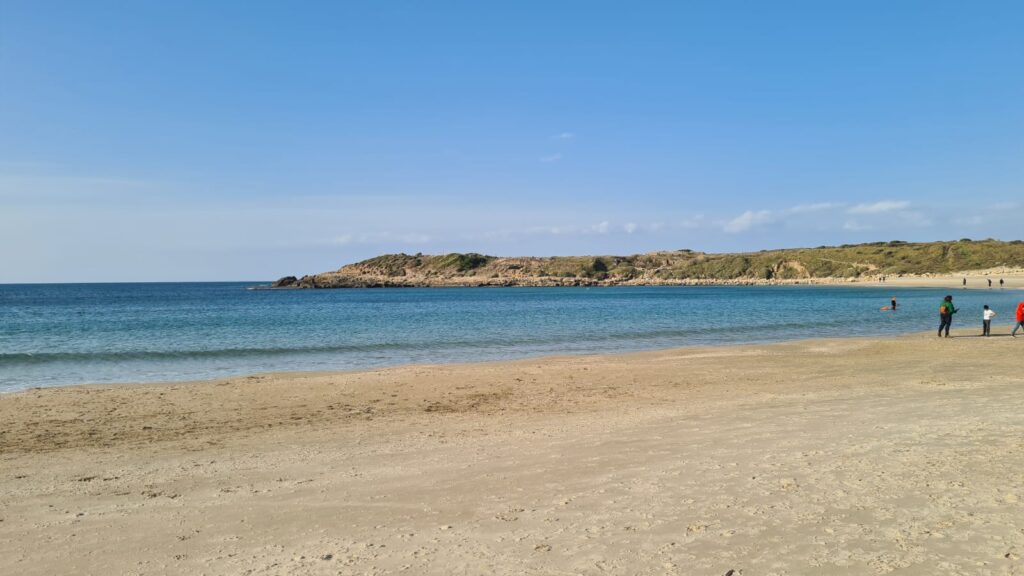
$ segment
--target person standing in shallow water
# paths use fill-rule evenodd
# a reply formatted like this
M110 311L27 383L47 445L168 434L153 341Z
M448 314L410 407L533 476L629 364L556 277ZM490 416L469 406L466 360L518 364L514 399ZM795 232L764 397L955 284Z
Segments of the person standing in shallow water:
M895 296L894 295L891 299L891 310L894 311L897 309L897 301Z
M953 316L958 310L954 306L952 301L953 297L948 294L940 305L939 314L940 312L940 325L938 331L938 336L940 337L944 336L948 338Z

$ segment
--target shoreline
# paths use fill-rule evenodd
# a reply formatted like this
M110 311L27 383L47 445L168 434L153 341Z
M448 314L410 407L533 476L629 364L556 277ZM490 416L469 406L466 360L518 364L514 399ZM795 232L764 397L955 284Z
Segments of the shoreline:
M342 377L369 374L393 370L422 369L437 369L461 367L481 367L530 362L565 361L620 357L624 359L637 355L681 353L694 350L709 351L725 348L736 348L752 346L767 346L818 342L845 341L864 339L897 339L925 335L924 330L891 335L860 335L845 337L811 337L780 340L753 341L738 343L725 342L717 344L707 344L621 351L569 354L561 353L471 361L462 361L427 363L410 363L346 370L309 370L246 372L222 377L178 380L107 382L87 382L46 386L39 386L9 391L0 391L0 398L29 393L69 389L92 388L190 386L214 385L239 380L290 379ZM997 333L994 337L1007 336Z
M1023 465L1024 393L1019 376L1020 342L1006 337L974 338L974 329L961 329L949 340L921 333L889 338L814 339L772 344L698 347L614 355L566 356L456 365L420 365L363 372L261 375L204 382L136 385L92 385L27 391L0 398L0 538L9 544L0 571L19 574L86 573L520 574L525 573L636 574L884 572L906 567L923 572L999 573L1022 568L1017 551L1024 551L1024 496L1016 481Z
M409 375L460 372L492 372L518 368L530 364L541 366L550 365L598 363L628 364L666 357L743 356L748 349L762 351L775 349L859 346L863 344L897 345L910 341L925 341L938 342L967 340L995 342L1010 338L1013 323L993 325L994 332L988 339L979 335L976 328L954 327L950 339L936 338L932 329L889 335L856 335L845 337L819 337L682 346L613 352L601 352L574 354L549 354L489 360L430 363L412 363L346 370L298 371L274 371L243 373L216 378L181 380L103 383L81 383L51 386L40 386L0 393L0 421L5 417L3 401L20 401L32 396L31 402L53 398L57 402L63 402L62 395L77 396L112 394L119 396L152 395L164 396L165 390L184 391L227 387L238 389L254 383L271 382L274 387L286 386L290 383L325 382L345 380L382 382L394 374ZM0 441L4 439L3 434L8 430L0 430ZM4 445L0 442L0 454ZM7 415L11 421L18 420Z
M589 354L554 354L490 360L435 363L414 363L350 370L254 372L209 379L111 383L85 383L37 387L0 393L0 420L18 421L17 414L4 413L11 403L46 401L65 402L62 396L83 397L95 395L134 396L164 396L168 390L178 394L217 388L230 388L241 393L252 392L246 390L246 385L269 382L274 387L284 387L293 383L300 384L340 381L383 382L396 375L407 377L461 372L472 373L480 372L489 373L521 368L527 365L606 364L622 365L676 357L744 356L753 349L758 355L795 348L840 348L867 345L899 345L908 342L937 342L982 341L999 342L1009 338L1012 324L1001 324L993 327L995 331L989 339L978 336L976 328L955 327L951 339L936 338L932 330L910 332L893 335L860 335L845 337L813 337L776 341L756 341L737 343L708 344L616 352L597 352ZM0 453L2 453L4 435L10 430L0 430Z
M200 384L247 378L322 376L352 374L402 368L414 368L436 366L457 366L568 358L580 358L682 351L694 348L704 348L715 349L725 347L750 346L762 346L820 340L877 339L900 338L931 333L931 328L898 333L856 334L848 336L804 336L792 338L696 344L692 345L616 350L603 350L579 353L539 353L535 355L515 356L478 360L460 360L425 363L413 362L335 370L251 371L206 378L191 378L147 381L79 382L12 389L0 389L0 398L35 391L83 387L128 386L151 386ZM1024 291L1024 287L1016 288L965 288L957 287L957 291L969 290ZM884 288L897 285L845 283L839 286ZM993 325L995 329L1008 325L1012 328L1013 322L1003 317ZM929 289L942 286L910 286ZM962 321L956 324L958 330L964 330ZM290 291L295 288L283 288Z

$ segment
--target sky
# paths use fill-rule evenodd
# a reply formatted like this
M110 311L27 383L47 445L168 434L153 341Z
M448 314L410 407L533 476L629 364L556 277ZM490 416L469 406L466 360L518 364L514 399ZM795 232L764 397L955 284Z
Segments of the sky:
M627 254L684 248L714 252L896 240L1019 239L1024 236L1024 5L1017 1L699 2L510 1L506 2L386 1L94 1L0 0L0 282L264 280L324 271L382 253L478 252L497 255Z

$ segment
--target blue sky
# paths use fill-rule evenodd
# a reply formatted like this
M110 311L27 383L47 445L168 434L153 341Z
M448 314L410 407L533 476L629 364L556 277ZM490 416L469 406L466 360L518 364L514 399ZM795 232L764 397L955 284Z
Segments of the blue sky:
M628 253L685 248L728 251L869 241L1024 237L1024 3L1014 2L504 2L67 2L0 0L0 282L262 279L328 270L378 253L474 251L502 255Z

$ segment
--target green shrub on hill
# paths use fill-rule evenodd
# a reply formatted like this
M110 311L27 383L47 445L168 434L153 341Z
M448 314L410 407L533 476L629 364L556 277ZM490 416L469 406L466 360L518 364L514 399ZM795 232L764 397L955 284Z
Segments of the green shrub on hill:
M432 268L439 270L453 269L459 272L465 272L478 269L489 263L494 257L482 255L477 253L452 253L446 255L434 257L430 264Z

